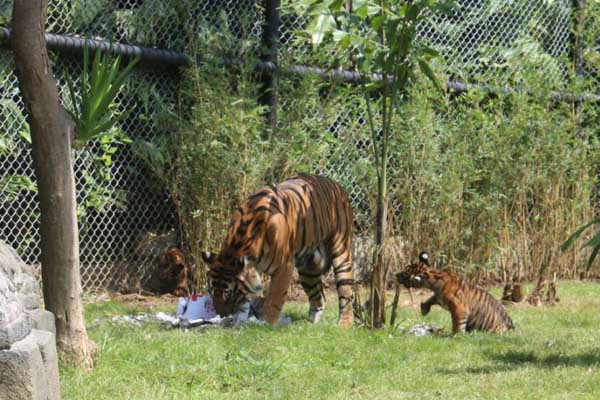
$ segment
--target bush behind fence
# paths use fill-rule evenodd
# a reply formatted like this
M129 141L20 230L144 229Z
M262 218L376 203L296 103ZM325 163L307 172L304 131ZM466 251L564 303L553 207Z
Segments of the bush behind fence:
M504 2L460 0L461 10L453 17L433 18L421 27L421 35L440 50L447 63L442 72L449 78L501 86L508 85L538 94L503 95L492 99L478 92L457 96L451 93L440 97L424 84L416 90L402 120L396 122L399 140L391 158L393 261L401 264L424 247L467 271L482 275L530 275L544 264L565 276L574 276L582 256L577 249L562 256L556 247L575 226L592 216L597 147L592 127L599 122L594 104L551 103L545 95L552 89L597 91L597 35L600 6L590 1L579 24L571 1L530 1ZM206 77L206 67L182 73L159 66L140 67L120 96L121 107L134 110L119 128L135 143L99 143L75 155L81 234L82 275L85 287L105 287L128 275L144 280L161 246L185 238L192 256L201 239L206 245L218 243L230 205L259 184L276 181L295 170L325 173L345 184L357 213L358 248L368 247L374 199L373 173L361 96L355 87L308 78L281 76L278 128L266 145L258 110L249 104L257 97L256 75L244 69ZM47 31L187 52L203 58L241 56L251 59L258 54L264 11L254 1L50 0ZM38 215L33 174L28 147L28 135L10 51L0 49L0 196L0 237L16 248L28 263L39 262ZM215 148L201 146L202 131L223 139L224 131L209 130L208 121L217 125L219 111L230 106L232 119L241 106L247 118L229 121L231 129L254 126L243 146L231 149L229 165L238 157L248 157L210 199L194 193L177 193L148 163L148 157L164 157L163 152L148 150L174 138L196 145L195 151L216 157ZM283 66L303 64L331 67L326 54L315 54L296 32L307 22L293 10L292 1L282 1L280 62ZM199 93L184 92L195 82L215 83L211 93L220 107L195 115L181 111L199 101ZM53 53L55 74L64 95L66 73L76 80L81 69L79 58ZM194 178L201 188L216 177L215 187L224 182L216 163L213 176L204 168ZM0 8L0 26L9 26L10 5ZM172 125L165 113L183 116L188 126ZM198 44L201 36L212 38L209 46ZM189 165L169 165L171 174ZM574 49L581 49L581 61L573 57ZM247 84L245 89L228 85L235 82ZM228 192L233 186L239 188L234 197ZM573 79L578 66L581 80Z

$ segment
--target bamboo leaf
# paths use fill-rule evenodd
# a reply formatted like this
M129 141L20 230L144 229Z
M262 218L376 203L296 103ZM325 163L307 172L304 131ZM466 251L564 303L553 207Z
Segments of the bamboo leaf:
M88 141L100 136L118 122L127 116L130 112L119 114L113 112L112 106L125 81L131 73L139 58L133 59L126 67L121 70L121 61L120 56L112 59L108 53L99 49L95 53L93 63L89 72L89 53L86 45L84 49L84 69L82 73L81 98L77 101L73 82L68 78L69 95L73 104L67 111L77 126L77 133L74 146L81 147Z
M569 249L574 243L577 239L579 239L582 234L589 226L600 223L600 219L595 219L579 228L562 244L560 248L563 252Z
M334 29L336 25L334 17L330 14L321 14L316 17L312 22L307 29L311 36L312 45L317 46L321 44L325 36Z
M600 246L596 246L590 255L590 256L588 260L586 268L589 270L591 267L595 259L600 251Z
M600 233L599 233L596 235L582 246L583 247L600 247Z
M420 59L417 61L420 69L423 73L435 86L438 90L443 91L442 87L440 86L436 77L434 73L431 69L429 65L425 60Z

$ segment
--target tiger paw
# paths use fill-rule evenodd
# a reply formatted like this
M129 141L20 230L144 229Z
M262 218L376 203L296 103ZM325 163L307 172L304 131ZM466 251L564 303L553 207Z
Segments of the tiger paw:
M421 307L420 305L421 310L421 314L424 316L425 316L430 312L431 306L430 304L426 303L421 303Z
M349 329L352 327L353 323L353 319L351 318L341 318L339 321L339 326L343 329Z
M319 323L322 317L324 311L321 307L320 309L310 310L309 313L309 318L310 322L315 323Z

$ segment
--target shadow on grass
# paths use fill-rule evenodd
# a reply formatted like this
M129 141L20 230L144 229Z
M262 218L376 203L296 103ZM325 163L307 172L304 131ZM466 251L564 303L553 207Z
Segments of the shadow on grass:
M526 367L544 369L553 369L559 367L587 367L600 365L600 348L586 353L571 355L552 354L541 357L531 351L527 352L521 351L509 351L503 354L493 353L487 353L487 357L496 364L454 369L445 368L443 369L438 369L438 373L449 375L458 375L466 373L473 374L486 374L504 372Z

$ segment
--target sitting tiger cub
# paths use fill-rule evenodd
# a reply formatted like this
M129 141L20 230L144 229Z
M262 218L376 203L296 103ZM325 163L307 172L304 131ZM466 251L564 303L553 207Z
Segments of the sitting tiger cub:
M423 287L433 291L434 295L421 305L421 311L423 315L428 314L432 306L436 304L451 312L453 333L476 330L489 331L499 333L508 331L514 328L513 322L501 303L484 290L467 282L456 273L441 271L430 268L429 257L425 251L419 255L419 262L408 266L405 270L396 274L397 281L408 288L413 287L419 288Z

